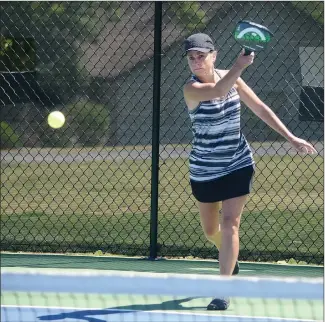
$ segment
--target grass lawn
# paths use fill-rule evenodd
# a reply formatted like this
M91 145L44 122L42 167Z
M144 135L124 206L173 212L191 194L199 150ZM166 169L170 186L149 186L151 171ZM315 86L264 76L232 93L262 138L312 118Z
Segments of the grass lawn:
M76 163L9 163L6 167L2 167L1 184L1 238L3 250L43 251L59 252L72 251L77 252L102 250L106 252L134 255L148 255L150 241L151 175L151 160L132 160L112 161L108 160ZM275 260L293 258L312 263L323 263L323 158L319 156L276 156L255 157L257 166L252 193L244 211L241 228L241 260ZM160 160L158 234L159 254L163 256L190 256L207 257L216 256L216 251L203 237L195 201L191 194L188 178L188 167L186 158Z

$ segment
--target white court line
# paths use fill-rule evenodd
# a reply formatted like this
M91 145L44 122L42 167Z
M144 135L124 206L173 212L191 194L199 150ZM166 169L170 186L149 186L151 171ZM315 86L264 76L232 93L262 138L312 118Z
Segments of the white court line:
M1 320L5 322L7 321L2 314L2 310L7 308L10 309L16 309L13 314L22 314L21 309L30 309L34 314L34 316L39 315L45 315L41 312L37 313L37 309L42 310L46 310L46 315L51 315L68 314L68 312L52 312L49 310L59 310L63 311L70 310L76 311L75 313L85 310L86 311L95 311L97 310L111 312L122 312L120 313L114 313L114 315L109 317L109 322L117 322L121 321L128 322L128 321L133 322L139 321L139 317L143 321L157 322L162 321L161 318L165 321L183 321L174 317L183 316L192 317L196 322L200 322L199 317L208 317L214 321L224 321L229 322L245 320L262 320L278 322L284 321L291 322L317 322L322 320L299 319L295 318L272 317L268 316L256 316L234 315L224 315L219 310L219 314L197 313L193 312L166 311L162 310L148 311L117 309L68 307L44 306L34 306L22 305L18 306L14 305L1 305ZM66 317L61 317L63 321L76 320L72 317L68 319ZM125 315L125 313L133 313L134 317L136 315L135 319L129 320L133 316ZM106 314L99 313L96 317L97 319ZM8 312L8 317L11 318L10 312ZM156 316L152 321L153 315L157 315ZM91 315L88 317L95 317L95 315ZM84 317L87 318L87 313ZM44 321L48 320L42 319ZM25 320L20 321L24 322Z

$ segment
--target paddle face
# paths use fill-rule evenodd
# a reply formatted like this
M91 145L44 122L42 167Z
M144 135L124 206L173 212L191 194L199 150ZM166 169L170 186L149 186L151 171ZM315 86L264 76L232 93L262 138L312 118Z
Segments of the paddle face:
M243 20L238 22L234 31L233 35L235 39L245 50L245 55L247 55L254 51L260 51L266 48L267 44L271 41L273 34L269 29L261 25L248 21Z

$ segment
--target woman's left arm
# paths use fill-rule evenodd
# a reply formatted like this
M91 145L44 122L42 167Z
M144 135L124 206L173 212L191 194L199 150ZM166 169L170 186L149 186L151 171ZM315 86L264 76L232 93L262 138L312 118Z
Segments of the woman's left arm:
M317 152L313 146L309 143L304 140L297 137L292 134L281 121L276 115L266 104L262 102L249 86L239 77L236 83L238 92L241 100L262 120L269 126L289 141L294 148L299 152L304 153L310 153L312 154Z

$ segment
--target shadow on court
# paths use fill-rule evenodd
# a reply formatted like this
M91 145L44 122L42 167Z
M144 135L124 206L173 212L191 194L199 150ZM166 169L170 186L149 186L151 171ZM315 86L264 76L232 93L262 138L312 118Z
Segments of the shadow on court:
M119 306L107 309L94 309L80 310L55 314L39 316L38 319L42 321L58 321L66 319L73 319L82 320L90 322L104 322L108 321L95 316L108 316L118 314L122 314L137 313L134 311L164 311L162 310L192 311L198 309L207 309L202 306L195 307L193 306L189 307L185 307L181 305L195 298L191 298L187 298L175 300L165 301L160 303L152 304L137 304L133 305ZM123 318L120 319L123 321Z

